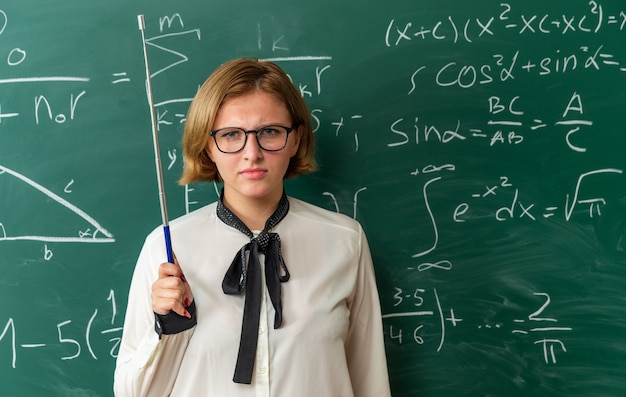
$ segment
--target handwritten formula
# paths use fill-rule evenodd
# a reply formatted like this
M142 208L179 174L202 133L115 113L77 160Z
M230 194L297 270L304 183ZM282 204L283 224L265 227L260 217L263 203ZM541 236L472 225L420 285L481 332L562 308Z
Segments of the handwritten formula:
M23 341L20 337L20 326L12 317L7 320L0 335L0 343L4 342L10 345L10 366L15 369L19 367L18 356L22 351L52 349L64 351L63 355L58 358L62 361L76 359L86 354L94 360L107 356L116 359L122 331L121 324L123 320L118 314L114 291L110 289L110 294L106 299L109 303L108 313L104 314L96 308L88 319L67 319L56 324L56 333L53 327L41 327L39 331L42 332L41 339L37 341ZM97 338L104 338L110 345L110 350L104 353L96 352L91 341ZM103 329L95 329L94 324L103 315L110 316L110 323ZM8 364L7 359L3 365ZM53 339L55 334L57 338Z

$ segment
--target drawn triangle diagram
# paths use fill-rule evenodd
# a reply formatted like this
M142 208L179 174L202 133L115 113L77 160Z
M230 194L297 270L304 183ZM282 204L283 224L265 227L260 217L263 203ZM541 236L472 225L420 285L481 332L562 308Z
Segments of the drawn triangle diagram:
M15 171L0 165L0 242L22 240L69 243L111 243L115 241L114 236L89 215L68 201L38 183ZM74 222L77 215L81 222Z

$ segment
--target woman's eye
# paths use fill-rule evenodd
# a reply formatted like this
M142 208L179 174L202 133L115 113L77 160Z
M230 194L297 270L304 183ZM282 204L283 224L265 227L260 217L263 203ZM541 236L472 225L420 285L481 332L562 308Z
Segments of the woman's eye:
M221 138L226 139L236 139L241 136L241 131L235 130L231 130L233 131L225 131L221 134Z
M277 135L281 132L277 129L273 128L265 128L260 131L260 133L263 135L269 136L276 135Z

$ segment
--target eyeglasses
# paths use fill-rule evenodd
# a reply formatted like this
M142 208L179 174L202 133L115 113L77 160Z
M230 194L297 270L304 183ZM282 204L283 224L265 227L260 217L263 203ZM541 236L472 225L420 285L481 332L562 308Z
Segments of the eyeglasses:
M263 126L255 130L246 130L236 127L226 127L211 131L210 134L214 139L217 147L219 151L230 154L239 152L245 147L247 140L248 134L254 133L258 144L261 149L272 152L279 151L285 148L288 138L288 134L294 131L295 126L291 128L279 125Z

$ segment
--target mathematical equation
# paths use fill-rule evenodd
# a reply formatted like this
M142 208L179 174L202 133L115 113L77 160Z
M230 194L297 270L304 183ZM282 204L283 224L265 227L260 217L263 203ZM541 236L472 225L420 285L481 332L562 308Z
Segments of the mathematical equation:
M592 48L586 45L581 45L578 51L564 54L558 49L554 51L554 55L537 58L534 50L532 56L524 57L521 51L517 50L511 55L496 53L491 56L489 61L477 64L462 64L458 61L451 61L442 66L434 66L438 72L434 74L434 83L440 87L457 87L465 89L515 80L519 75L525 73L534 77L539 77L557 74L562 76L580 70L587 71L604 72L612 69L622 73L626 71L626 67L621 60L616 58L615 54L606 51L603 44ZM409 79L410 85L407 95L413 95L418 86L417 78L433 67L423 65L414 70Z
M446 128L421 121L419 117L415 117L413 123L407 122L404 117L395 120L389 127L392 136L399 140L387 143L387 147L394 147L431 142L446 144L453 142L476 140L485 140L490 147L503 144L510 145L518 145L524 142L528 134L540 131L549 126L543 117L532 116L532 122L528 123L525 110L519 107L520 96L514 96L509 99L504 99L498 96L490 96L487 101L487 106L489 119L486 123L486 128L469 127L461 129L461 121L457 120L453 128ZM574 91L569 98L564 101L563 112L557 120L551 123L555 127L564 129L564 141L571 150L577 152L586 152L587 149L576 142L576 138L588 131L593 125L593 121L584 117L584 104L583 97Z
M38 125L47 117L47 119L58 124L62 124L75 118L79 101L88 91L81 89L75 92L70 94L66 104L61 105L60 101L51 103L50 99L44 95L38 94L34 96L34 112L35 124ZM82 76L30 76L26 77L22 77L0 78L0 85L14 85L51 83L84 84L90 82L90 78ZM0 59L6 57L6 65L12 68L18 68L27 64L29 50L18 47L14 47L5 54L0 54ZM4 119L10 119L20 116L20 112L15 109L15 104L11 103L6 107L6 96L4 101L0 103L0 126ZM9 17L6 12L0 9L0 44L3 39L3 34L9 26Z
M543 353L544 362L547 364L557 364L557 349L566 354L567 350L565 343L560 339L562 334L574 331L571 326L564 326L557 324L559 320L544 313L551 303L551 298L549 294L542 292L536 292L532 295L543 300L539 307L525 318L518 319L514 319L509 326L511 329L509 333L523 337L529 336L532 344L540 347ZM506 325L501 322L486 322L477 326L478 330L488 330L501 329Z
M477 18L466 18L460 21L451 16L432 23L421 23L413 21L398 22L393 18L389 23L385 32L385 46L390 47L396 47L407 42L414 42L425 41L429 39L441 41L451 41L455 44L461 42L472 43L477 40L496 36L500 32L510 31L515 32L519 35L546 35L553 34L564 35L576 33L594 34L609 27L614 27L618 33L624 31L626 24L626 13L622 10L614 10L608 13L599 2L589 0L587 13L583 15L553 15L547 14L515 15L512 5L501 2L498 16L483 19Z
M520 218L528 219L534 221L541 217L545 218L549 218L554 216L560 207L551 205L539 210L535 208L536 204L531 202L524 205L519 198L519 188L517 188L510 182L508 177L502 176L499 183L485 186L483 191L470 195L474 199L481 200L491 196L496 196L499 191L510 188L515 188L510 206L500 207L492 214L497 221L505 221ZM564 219L569 222L577 206L586 206L589 219L602 215L602 207L606 205L606 198L596 196L586 197L582 196L581 189L584 181L589 178L604 174L623 174L623 170L614 168L605 168L584 173L579 176L572 196L566 193L563 207L562 205ZM465 202L456 207L453 218L457 222L464 222L463 216L469 211L470 205Z
M554 216L560 207L551 205L544 208L535 208L536 204L531 202L523 203L519 197L519 189L505 176L501 176L498 182L486 186L471 195L471 201L463 201L455 207L452 216L453 222L460 223L473 220L471 210L473 206L478 205L477 201L486 200L503 192L514 190L511 204L496 208L492 214L493 219L500 222L509 221L516 219L535 221L542 218L546 219ZM570 221L576 209L582 206L587 209L589 218L602 215L602 208L606 203L606 199L601 196L586 196L582 194L583 183L589 179L603 174L614 175L622 175L624 170L613 168L606 168L589 171L579 175L572 195L566 193L562 209L565 221ZM440 233L437 218L432 210L429 197L432 184L442 181L443 177L439 176L431 179L424 184L422 192L425 207L428 214L433 232L433 242L430 247L412 255L413 258L423 257L438 248ZM444 270L448 271L452 269L452 263L446 259L435 263L422 263L417 268L418 272L434 269ZM455 171L453 163L441 166L428 166L411 174L449 171ZM412 266L409 270L413 270Z
M557 363L555 347L560 347L563 352L568 352L563 341L552 335L559 335L563 332L570 332L574 328L567 326L555 326L558 321L555 317L542 317L545 310L551 302L550 294L545 293L533 293L533 295L542 297L545 301L536 311L532 313L525 319L515 319L514 323L521 326L510 331L514 334L527 335L531 334L536 335L542 335L549 334L545 338L534 340L533 343L542 346L544 357L545 364L553 363ZM521 325L526 324L526 323L533 324L529 329L522 329ZM550 326L541 326L547 324Z
M5 78L0 78L0 85L11 85L28 86L39 92L36 86L62 83L68 85L68 89L74 90L60 99L59 96L51 99L50 95L34 94L32 103L33 109L26 113L34 115L35 126L44 125L48 122L55 124L63 124L75 120L81 109L79 104L89 100L88 89L72 87L83 87L93 82L93 77L70 75L61 76L57 75L50 76L42 75ZM155 35L147 40L147 44L160 52L173 56L174 60L154 72L153 76L157 75L188 61L187 54L161 43L169 37L180 37L192 35L200 39L200 29L193 29ZM15 47L6 54L6 66L17 69L29 66L28 59L29 49ZM22 116L20 109L26 106L31 106L8 101L6 97L0 104L0 126L4 120ZM116 71L111 74L111 85L129 84L132 80L127 71ZM180 19L181 26L183 26L182 20L178 14L171 17L162 17L159 21L159 28L161 33L166 28L171 28L175 20ZM4 11L0 9L0 43L3 39L3 33L10 28L9 15ZM0 53L0 60L5 54Z
M397 312L385 314L382 315L383 320L396 318L431 317L436 317L440 328L440 337L437 349L438 353L441 350L445 342L447 321L454 327L464 320L456 317L453 309L449 309L449 314L447 318L442 307L436 288L432 292L436 307L436 310L415 310L416 308L421 309L425 301L424 296L426 289L417 288L412 292L407 293L403 289L396 287L394 297L394 308L407 303L411 304L411 311ZM404 329L400 328L394 329L393 325L389 325L385 333L390 339L395 340L400 344L405 343ZM417 344L423 344L424 340L421 334L424 325L420 323L412 329L411 336L411 340Z
M89 318L83 319L82 325L73 325L73 320L67 319L56 324L56 340L52 342L46 341L47 337L41 340L24 342L19 340L19 326L12 317L7 320L0 335L0 344L5 343L10 344L11 352L10 364L13 369L18 367L18 348L24 350L36 350L61 347L65 353L58 358L63 361L77 359L84 353L85 347L92 360L98 360L100 356L96 351L93 343L95 338L100 336L106 339L109 344L108 356L116 359L123 327L117 325L117 307L114 290L110 290L109 294L106 300L110 302L110 325L97 330L93 327L101 314L97 307ZM48 330L46 327L41 330Z
M500 322L487 322L478 320L472 325L467 318L461 318L455 313L453 308L444 309L437 290L428 291L422 288L416 288L409 291L395 287L393 312L381 315L385 324L384 331L385 337L392 342L401 345L423 345L429 342L425 337L425 325L431 320L437 324L433 326L437 331L436 352L440 352L444 347L448 328L472 327L483 332L487 332L491 330L502 330L508 327L511 334L530 340L530 344L539 346L546 364L556 364L558 351L567 352L566 344L560 339L560 335L573 331L571 326L561 326L555 317L544 314L551 302L551 298L549 294L542 292L533 293L533 297L538 297L543 300L536 309L524 318L513 320L511 324L507 324Z
M588 14L579 16L565 15L552 16L548 14L527 16L512 16L512 6L502 2L499 16L482 20L478 18L466 18L461 24L452 17L435 22L432 27L428 28L421 24L410 21L400 23L393 18L388 25L385 34L385 47L398 47L407 42L418 43L431 39L436 41L457 43L461 41L471 43L478 39L492 38L505 31L517 31L518 35L536 34L549 35L557 35L570 43L573 32L579 40L580 33L595 34L609 27L615 27L614 35L626 31L626 14L623 10L607 13L600 3L590 0ZM527 54L519 50L509 53L493 53L490 60L482 63L471 63L455 60L439 65L424 65L416 67L408 80L410 81L409 95L419 92L417 78L422 75L433 75L435 84L440 87L459 87L465 89L501 82L512 81L521 74L537 76L563 75L582 70L604 72L612 69L622 72L626 72L625 60L620 59L602 44L589 45L581 42L577 49L558 49L546 50L544 45L540 51L534 50ZM435 72L427 74L434 68Z

